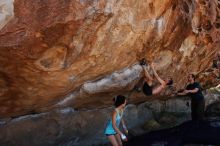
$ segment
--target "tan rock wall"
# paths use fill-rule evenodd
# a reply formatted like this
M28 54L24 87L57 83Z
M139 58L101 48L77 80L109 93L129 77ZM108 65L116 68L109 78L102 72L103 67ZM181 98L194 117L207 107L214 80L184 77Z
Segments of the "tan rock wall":
M55 0L40 1L32 0L14 0L14 16L6 23L5 19L1 22L1 26L5 25L0 31L0 109L0 116L3 117L20 115L32 112L39 112L48 110L55 105L71 94L77 94L76 98L77 102L71 101L76 105L83 105L85 100L78 91L86 87L87 82L104 79L114 73L123 70L129 70L140 58L144 57L150 62L155 62L159 74L164 78L168 75L174 77L176 88L182 88L187 80L183 77L190 72L202 73L211 66L214 58L219 49L219 20L220 16L219 11L219 1L189 0L137 0L113 0L109 1L99 0L100 1L68 0L63 1ZM201 77L204 84L208 86L216 84L215 75L210 72L211 76L206 74ZM10 16L13 16L12 0L9 6L4 5L3 7ZM119 87L120 83L115 83L118 90L124 91L126 87ZM104 96L116 88L109 88ZM133 85L136 80L132 80L132 83L128 83L129 86ZM120 78L119 80L110 83L121 82ZM136 76L139 78L139 72Z

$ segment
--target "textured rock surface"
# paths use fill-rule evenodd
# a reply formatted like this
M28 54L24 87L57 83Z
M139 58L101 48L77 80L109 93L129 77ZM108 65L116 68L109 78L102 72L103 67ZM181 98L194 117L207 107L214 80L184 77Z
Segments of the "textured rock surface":
M1 0L0 3L0 29L5 26L8 22L9 21L13 18L14 14L14 10L13 1L15 0Z
M64 146L90 146L108 142L104 134L104 128L110 116L110 112L114 109L111 107L107 108L88 110L81 110L77 111L72 108L65 108L52 110L44 113L27 115L16 118L8 118L0 120L0 146L25 146L29 145L34 146L45 146L53 145ZM181 123L190 119L190 107L187 103L191 101L186 97L180 97L162 101L158 100L149 101L135 105L131 104L127 105L124 114L124 119L131 134L134 135L139 135L144 133L147 131L162 129L175 126L181 124ZM207 106L207 114L213 116L219 115L220 113L218 99L212 105L213 97L213 93L211 92L205 96L206 102L211 104Z
M105 105L104 99L110 103L113 92L129 90L140 77L142 73L140 69L133 64L143 57L147 58L149 62L154 61L156 64L156 69L163 78L168 75L173 76L177 88L183 87L186 80L182 77L189 72L199 73L204 85L208 87L217 83L216 76L212 71L205 73L207 69L212 66L212 62L219 49L220 9L220 1L214 0L153 0L114 0L108 1L100 0L96 1L84 0L67 0L63 1L57 0L38 1L34 0L15 0L5 1L0 3L0 76L0 117L18 116L24 114L40 112L56 107L71 105L75 107L86 107L95 103L99 105ZM131 69L135 73L130 73Z
M75 111L71 108L64 108L66 109L55 110L50 112L32 115L28 115L13 119L0 120L0 145L9 146L15 146L19 145L24 146L28 145L37 146L52 146L56 145L61 146L87 146L96 145L107 142L107 139L104 134L104 129L108 119L110 116L110 112L114 109L108 108L100 110L80 111ZM157 101L143 103L139 105L128 105L124 114L124 118L126 122L129 129L134 129L136 130L131 130L133 134L138 134L145 131L137 131L135 127L142 125L146 121L155 119L155 115L160 120L160 113L167 112L181 113L185 113L187 115L181 117L181 122L185 121L189 119L190 111L186 105L187 99L175 99L164 102ZM173 106L179 107L178 108L172 109ZM160 123L161 125L164 123Z

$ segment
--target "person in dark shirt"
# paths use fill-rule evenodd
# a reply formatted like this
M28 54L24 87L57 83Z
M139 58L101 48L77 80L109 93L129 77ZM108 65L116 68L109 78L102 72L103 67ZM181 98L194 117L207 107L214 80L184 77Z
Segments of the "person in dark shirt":
M199 83L195 81L195 75L191 74L189 74L188 77L188 86L187 84L186 89L181 92L177 93L177 95L189 95L191 98L191 114L192 120L197 120L195 121L202 120L203 120L204 116L204 114L205 102L204 97L202 93L200 84Z

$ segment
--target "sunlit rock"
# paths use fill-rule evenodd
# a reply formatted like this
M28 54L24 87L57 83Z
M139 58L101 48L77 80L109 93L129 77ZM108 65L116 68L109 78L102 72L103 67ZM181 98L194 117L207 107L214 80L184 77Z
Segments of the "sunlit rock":
M0 29L6 25L14 16L14 8L13 4L14 0L1 0L0 3Z
M6 0L0 2L0 63L0 117L5 117L16 116L31 113L36 113L65 106L81 107L86 108L90 105L94 107L99 106L104 106L110 103L112 98L115 94L121 94L125 92L130 91L143 74L141 69L133 70L138 61L143 57L147 59L148 63L155 62L155 67L162 78L169 76L173 77L176 89L183 88L187 82L186 75L191 72L196 73L205 89L219 84L218 75L218 70L212 68L212 64L220 47L219 40L220 17L219 14L219 1L215 0L211 1L174 0L126 0L96 1L78 0L68 1L50 0L46 1L26 0ZM125 75L118 73L123 70Z

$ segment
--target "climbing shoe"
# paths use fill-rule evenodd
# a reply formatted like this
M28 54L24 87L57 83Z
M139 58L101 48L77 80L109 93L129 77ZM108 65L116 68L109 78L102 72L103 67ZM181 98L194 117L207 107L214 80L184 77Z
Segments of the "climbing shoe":
M144 58L142 58L139 62L140 65L147 65L146 59Z

